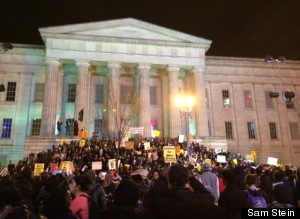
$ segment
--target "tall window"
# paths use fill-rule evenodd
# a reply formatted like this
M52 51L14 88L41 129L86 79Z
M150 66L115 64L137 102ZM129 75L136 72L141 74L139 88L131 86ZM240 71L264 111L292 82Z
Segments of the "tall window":
M225 122L225 129L226 135L226 139L233 139L233 133L232 126L232 122Z
M244 91L245 106L247 108L252 108L253 107L252 102L252 96L251 91Z
M151 86L150 89L150 104L152 105L156 105L157 103L157 90L155 86Z
M94 128L94 132L97 133L101 133L103 129L101 128L103 128L103 124L102 119L95 119Z
M276 124L274 122L270 122L269 125L270 131L270 135L271 139L277 139L277 135Z
M295 94L296 93L287 91L285 92L284 93L284 97L286 104L287 109L294 109L294 100Z
M8 82L6 97L6 101L15 101L16 91L16 87L17 83L15 82Z
M248 135L249 139L256 139L256 130L255 123L253 122L247 122L248 131Z
M12 122L12 118L5 118L3 119L2 132L2 138L10 138L11 136Z
M120 93L120 103L123 104L131 104L132 102L132 88L130 86L122 85L121 84Z
M76 96L76 84L69 84L68 93L68 102L75 102Z
M274 107L273 97L272 99L270 96L270 91L265 91L266 106L268 109L273 109Z
M95 98L96 96L95 101L97 103L103 103L103 85L96 85L96 91Z
M223 103L223 107L230 107L230 103L229 92L228 90L222 90Z
M292 141L293 140L295 140L300 138L299 135L299 133L298 124L294 122L290 122L289 124L291 136Z
M39 136L40 132L41 124L41 119L33 119L32 126L32 136Z
M33 101L38 102L43 102L44 94L44 83L36 83L35 90L35 100Z

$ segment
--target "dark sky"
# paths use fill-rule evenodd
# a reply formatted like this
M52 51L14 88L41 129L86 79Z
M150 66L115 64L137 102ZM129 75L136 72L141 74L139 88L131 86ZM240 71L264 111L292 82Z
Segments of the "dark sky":
M208 39L213 41L206 55L220 56L262 58L269 54L274 57L284 56L289 60L300 60L300 0L162 0L158 1L154 0L77 0L0 0L0 22L1 26L0 33L0 42L6 42L44 45L38 31L39 27L55 26L79 23L92 22L131 17L165 27Z

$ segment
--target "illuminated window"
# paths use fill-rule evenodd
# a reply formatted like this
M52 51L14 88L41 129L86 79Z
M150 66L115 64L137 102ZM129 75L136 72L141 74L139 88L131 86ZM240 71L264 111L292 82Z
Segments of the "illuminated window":
M248 135L249 139L256 139L256 132L255 123L253 122L247 122L248 131Z
M223 103L223 107L230 107L230 103L229 92L228 90L222 90Z
M245 106L247 108L252 108L253 107L252 102L252 96L251 91L244 91Z
M35 97L34 101L37 102L43 102L44 94L44 83L36 83L35 90Z
M96 89L95 100L96 103L103 103L103 85L96 85Z
M15 101L16 91L16 87L17 83L15 82L8 82L6 97L6 101Z
M76 96L76 84L69 84L68 93L68 102L75 102Z
M226 139L233 139L233 133L232 126L232 122L225 122L225 129L226 135Z
M12 122L12 118L5 118L3 119L2 130L2 138L10 138L11 136Z
M41 124L41 119L33 119L32 126L32 136L39 136L40 132Z
M269 124L270 132L271 139L277 139L277 137L276 124L274 122L270 122Z

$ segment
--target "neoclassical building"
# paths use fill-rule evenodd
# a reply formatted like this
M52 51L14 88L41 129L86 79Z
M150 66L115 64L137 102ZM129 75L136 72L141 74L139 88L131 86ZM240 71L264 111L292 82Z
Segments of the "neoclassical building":
M125 19L43 28L38 29L46 45L40 46L13 44L13 50L0 52L0 83L6 88L0 92L0 161L5 164L10 160L19 161L33 148L47 147L65 137L64 123L62 127L63 137L57 137L56 122L60 119L64 121L68 118L77 119L79 111L84 110L83 122L79 121L79 129L85 128L91 137L94 132L102 134L104 117L111 118L109 93L119 94L120 104L124 104L124 92L130 88L140 96L140 108L132 125L136 127L144 127L144 137L152 137L155 130L160 131L160 137L177 137L185 132L185 124L175 100L180 95L189 94L195 97L196 103L192 110L189 122L189 131L193 136L193 140L216 147L220 144L227 147L229 151L245 155L256 150L258 161L266 163L268 157L277 157L279 163L300 165L299 105L300 83L300 62L287 60L283 61L272 59L267 62L262 59L206 56L212 41L134 19Z

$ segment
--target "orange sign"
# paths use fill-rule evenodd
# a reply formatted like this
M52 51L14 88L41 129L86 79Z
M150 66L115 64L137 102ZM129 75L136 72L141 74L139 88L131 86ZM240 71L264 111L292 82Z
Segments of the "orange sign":
M80 131L78 134L79 137L83 138L87 138L88 136L88 131Z

